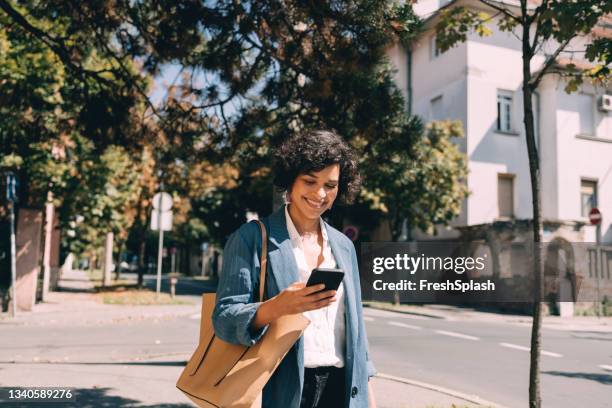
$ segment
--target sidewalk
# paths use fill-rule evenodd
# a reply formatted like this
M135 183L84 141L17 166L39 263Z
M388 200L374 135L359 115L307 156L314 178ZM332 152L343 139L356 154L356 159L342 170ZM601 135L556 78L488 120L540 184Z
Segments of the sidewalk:
M407 305L403 304L397 306L390 304L375 302L366 302L365 307L433 318L443 319L453 321L475 321L504 323L525 326L531 326L532 320L532 316L524 315L506 314L480 311L472 308L447 305ZM612 331L612 317L575 316L571 317L549 316L544 316L542 326L547 329L569 331L585 331L607 333Z
M100 345L114 341L88 333L104 333L110 339L115 339L113 332L118 333L119 327L136 326L145 338L152 337L145 334L149 328L162 326L168 337L160 343L172 349L171 339L180 340L190 333L175 331L187 322L193 330L197 330L200 307L199 301L192 305L127 306L102 304L95 292L93 284L84 272L76 270L61 278L60 285L61 291L50 293L47 302L36 305L33 312L19 314L15 320L3 315L0 323L9 339L15 339L16 344L6 344L6 350L10 355L0 356L0 384L16 386L56 386L61 385L74 387L79 396L78 406L120 406L143 407L165 406L177 408L190 406L188 400L173 386L190 354L184 354L191 346L178 353L170 353L131 360L116 360ZM395 377L381 373L371 381L379 408L445 408L490 407L499 406L474 396L410 379ZM27 360L28 352L18 338L26 333L47 333L58 330L80 338L78 347L89 347L87 354L78 354L77 350L66 347L65 354L77 353L69 358L47 358L49 351L59 346L43 341L32 352L41 353L43 357ZM8 351L17 348L23 356L19 358ZM54 340L60 344L71 344L59 337Z
M166 319L192 315L200 312L201 305L196 300L194 304L178 305L111 305L102 303L101 298L95 294L94 285L84 271L74 270L63 275L58 285L58 291L50 292L46 301L35 305L33 312L24 312L18 313L17 318L11 320L5 312L0 318L0 325L22 325L26 326L71 325L95 325L150 319Z

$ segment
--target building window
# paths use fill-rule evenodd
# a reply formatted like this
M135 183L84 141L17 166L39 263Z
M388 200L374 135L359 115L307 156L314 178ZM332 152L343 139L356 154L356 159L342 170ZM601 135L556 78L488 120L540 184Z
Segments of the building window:
M431 59L437 58L438 56L442 54L442 52L438 46L437 42L437 38L435 35L431 37L430 47L431 53Z
M498 174L498 203L499 217L509 218L514 217L514 175L510 174Z
M595 136L594 118L594 114L595 102L593 95L585 94L577 94L575 95L579 117L579 133L582 135Z
M512 92L506 91L498 90L497 99L497 130L504 132L512 132L512 109L513 101Z
M430 101L431 117L432 120L443 120L445 115L444 116L443 109L443 99L442 95L436 97Z
M582 179L581 182L581 217L588 217L591 209L597 207L597 181L591 180L586 180Z

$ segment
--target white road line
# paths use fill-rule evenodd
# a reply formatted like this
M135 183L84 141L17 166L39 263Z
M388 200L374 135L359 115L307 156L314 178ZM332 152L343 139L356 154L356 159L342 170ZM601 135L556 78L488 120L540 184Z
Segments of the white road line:
M398 318L406 319L425 320L433 320L434 318L427 316L415 314L401 313L391 310L384 310L372 308L368 307L369 308L364 308L363 314L369 316L377 317Z
M434 331L439 334L448 336L453 337L460 338L468 340L472 340L477 341L475 340L480 340L480 338L473 336L468 335L449 331L439 330Z
M555 357L559 358L564 356L563 355L558 353L551 352L543 350L542 349L541 354L544 355L552 357Z
M374 321L375 319L371 317L365 316L363 318L364 321Z
M423 328L421 327L407 324L399 322L391 321L388 322L388 324L394 326L406 328L417 330L421 330Z
M522 346L509 343L499 343L500 346L518 350L526 351L530 351L530 348Z
M599 367L603 369L608 371L612 371L612 365L599 365Z
M197 314L190 315L189 318L192 319L199 319L201 318L201 314L199 313L195 313Z
M514 344L510 343L499 343L500 346L518 350L525 351L529 352L531 350L530 347L527 347ZM540 354L552 357L564 357L561 354L542 350Z

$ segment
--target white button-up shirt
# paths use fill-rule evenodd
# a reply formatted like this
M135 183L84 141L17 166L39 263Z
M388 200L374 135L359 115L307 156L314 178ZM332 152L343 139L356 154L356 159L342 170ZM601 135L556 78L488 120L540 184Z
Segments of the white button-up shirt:
M303 334L304 342L304 366L310 368L326 366L344 367L345 331L344 287L343 282L337 290L336 301L330 305L320 309L309 311L303 313L311 322ZM308 268L302 244L302 240L288 212L288 205L285 209L286 222L301 282L306 282L310 276L311 272ZM330 246L326 229L322 219L319 220L323 239L323 262L318 266L322 268L336 268L336 262Z

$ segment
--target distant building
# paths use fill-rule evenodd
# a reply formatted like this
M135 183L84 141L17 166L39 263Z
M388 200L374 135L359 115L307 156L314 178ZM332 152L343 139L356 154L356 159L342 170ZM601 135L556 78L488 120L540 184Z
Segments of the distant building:
M466 41L445 52L437 49L434 29L440 9L461 5L485 11L493 16L497 13L480 2L469 0L447 1L428 0L417 2L413 7L425 21L424 31L409 51L397 46L389 50L389 57L397 69L396 82L405 94L409 110L426 121L452 119L463 121L466 138L458 143L466 154L469 171L467 182L471 194L464 201L461 214L451 223L454 228L439 228L435 238L416 231L416 239L481 239L510 243L509 252L529 240L532 215L531 187L522 111L522 76L521 43L512 33L499 31L493 21L489 25L494 34L485 38L471 33ZM612 91L585 84L575 93L567 94L564 90L566 82L559 74L551 74L544 77L534 98L534 109L542 175L542 211L544 222L544 240L564 242L559 247L567 248L567 242L596 242L595 228L588 223L588 214L591 208L598 207L603 216L601 230L603 243L612 244ZM574 58L573 63L585 64L576 53L558 58L556 68L562 69ZM612 251L604 254L604 272L609 284L612 271ZM606 21L596 30L599 36L612 37L612 22ZM533 72L537 72L545 60L544 50L535 59Z

